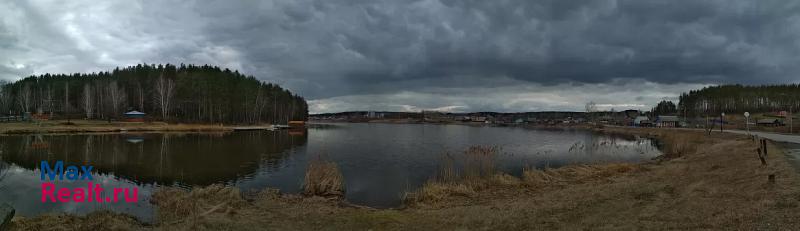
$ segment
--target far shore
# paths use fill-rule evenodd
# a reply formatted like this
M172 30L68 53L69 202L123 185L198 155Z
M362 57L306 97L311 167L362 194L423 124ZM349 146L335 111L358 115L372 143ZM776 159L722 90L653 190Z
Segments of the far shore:
M75 120L55 120L28 122L10 122L0 123L0 135L37 134L75 134L90 133L94 134L105 133L146 132L152 132L156 133L165 132L231 132L235 130L262 130L273 125L269 124L247 125L225 124L203 124L181 123L151 122L128 122L97 120L73 119ZM356 122L315 120L309 121L308 127L311 127L319 123L377 123L400 124L435 124L444 125L448 124L474 126L516 126L532 128L567 128L590 129L593 127L588 124L583 123L559 124L552 125L542 124L493 124L469 122L456 122L452 123L432 122L424 122L413 120L380 120Z
M0 123L0 135L29 134L39 134L43 133L52 134L75 133L110 133L133 132L228 132L232 131L236 128L246 128L250 127L254 128L265 127L270 125L234 125L212 124L191 124L155 122L122 122L114 121L110 122L98 120L84 120L54 120L34 122L12 122Z

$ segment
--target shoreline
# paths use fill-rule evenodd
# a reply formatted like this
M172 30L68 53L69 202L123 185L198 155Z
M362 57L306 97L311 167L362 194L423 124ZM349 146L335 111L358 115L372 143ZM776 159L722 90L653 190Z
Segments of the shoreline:
M143 123L131 122L112 122L100 121L72 120L68 123L64 120L53 120L55 121L31 122L20 122L0 123L0 135L49 134L100 134L107 133L114 134L132 132L132 133L139 132L231 132L238 128L246 127L261 128L265 125L247 125L241 126L233 125L211 124L172 124L161 122L147 122Z
M653 137L665 142L665 158L640 164L623 164L571 165L554 169L529 171L522 179L500 173L484 178L427 185L417 192L428 190L434 197L412 203L399 209L376 209L352 205L340 198L327 198L285 194L269 189L246 195L233 188L214 186L188 191L172 191L177 199L195 201L200 204L194 210L175 210L160 205L158 213L171 213L173 218L164 218L152 224L145 224L124 214L97 212L84 216L47 214L29 218L14 218L16 228L33 229L49 224L67 223L78 229L101 227L95 225L110 222L124 229L249 229L257 228L290 229L404 229L415 228L438 229L577 229L583 228L616 229L688 228L719 229L735 227L746 229L797 227L800 216L800 177L789 165L779 146L770 143L769 165L762 166L754 153L755 143L748 136L718 132L707 137L701 130L606 127L595 131ZM768 183L767 175L777 175L777 183ZM225 208L209 211L223 202Z

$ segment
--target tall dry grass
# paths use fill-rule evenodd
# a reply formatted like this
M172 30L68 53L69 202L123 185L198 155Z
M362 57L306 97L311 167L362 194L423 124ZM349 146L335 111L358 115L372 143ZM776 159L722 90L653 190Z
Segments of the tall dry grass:
M478 178L494 175L496 171L495 159L500 152L500 148L496 146L484 146L476 145L468 147L461 155L454 155L450 153L445 153L441 159L437 174L433 180L442 183L460 181L467 179Z
M445 198L453 196L462 196L469 197L475 194L475 191L483 187L487 180L501 184L507 183L514 184L512 177L504 174L497 174L495 159L500 152L500 148L496 146L482 146L476 145L468 148L460 155L454 155L450 153L445 153L442 157L437 175L423 185L422 187L415 191L406 193L403 197L404 201L409 204L414 204L423 202L428 203L435 203Z
M464 167L463 165L464 177L468 178L473 177L484 177L494 175L496 172L495 160L501 149L497 146L470 146L464 153Z
M661 140L664 146L664 156L669 159L683 156L687 155L692 154L697 151L697 146L700 145L699 141L704 140L704 134L696 132L668 132L660 135L659 139Z
M178 188L164 188L155 192L152 196L151 203L156 204L156 217L159 223L166 225L184 223L192 224L200 220L205 220L212 219L215 213L228 213L245 206L247 202L243 199L238 188L219 185L213 185L206 187L198 188L188 191Z
M639 171L643 170L640 165L627 163L617 163L613 164L593 165L576 165L566 166L555 169L537 169L533 168L524 170L522 176L522 183L529 186L559 185L580 183L587 180L606 178L625 173Z
M577 184L611 177L631 172L641 171L643 169L640 165L627 163L592 165L573 165L552 169L548 168L542 169L531 168L524 169L521 178L498 172L495 167L495 159L500 151L498 147L484 146L474 146L467 149L459 159L448 153L439 171L440 176L428 181L420 188L415 191L406 193L403 198L406 205L413 206L423 205L434 206L442 206L453 197L472 198L477 196L492 195L480 193L486 190L517 190L521 188L533 189L550 186ZM462 171L456 171L453 162L458 160L463 161Z
M332 162L316 159L318 160L313 160L308 164L305 175L304 190L304 194L310 196L340 197L344 195L344 180L342 175L336 164Z

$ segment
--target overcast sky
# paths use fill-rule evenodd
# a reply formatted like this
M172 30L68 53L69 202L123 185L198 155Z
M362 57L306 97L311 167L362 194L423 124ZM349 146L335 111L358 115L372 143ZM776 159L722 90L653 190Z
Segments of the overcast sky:
M603 109L649 108L662 99L674 99L682 92L712 84L734 83L756 84L797 82L800 65L800 1L721 0L717 1L675 0L586 1L574 0L518 1L496 0L429 0L413 1L391 0L313 1L297 0L275 1L28 1L0 1L0 79L15 80L32 74L104 71L139 63L208 64L234 69L283 86L307 98L313 113L358 110L410 111L424 109L459 111L500 111L583 110L586 102L594 101Z

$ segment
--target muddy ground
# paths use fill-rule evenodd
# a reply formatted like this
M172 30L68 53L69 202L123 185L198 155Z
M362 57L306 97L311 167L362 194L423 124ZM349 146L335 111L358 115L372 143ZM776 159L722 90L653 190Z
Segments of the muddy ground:
M658 137L665 142L666 157L644 164L618 164L569 166L556 169L525 171L522 178L501 174L452 182L430 183L409 197L407 207L400 209L373 209L350 205L339 199L280 194L272 190L242 193L235 189L215 186L188 192L172 188L153 197L158 207L156 224L143 224L128 216L106 212L97 212L86 216L60 215L47 215L30 218L17 217L13 221L12 230L69 230L104 229L127 230L155 229L160 230L450 230L456 229L477 230L605 229L622 230L703 229L725 230L742 229L790 230L800 227L800 179L777 146L769 143L767 165L762 165L755 149L759 146L748 136L718 132L708 135L700 131L680 130L604 128L603 132L633 134ZM774 184L768 180L769 175L775 175Z

